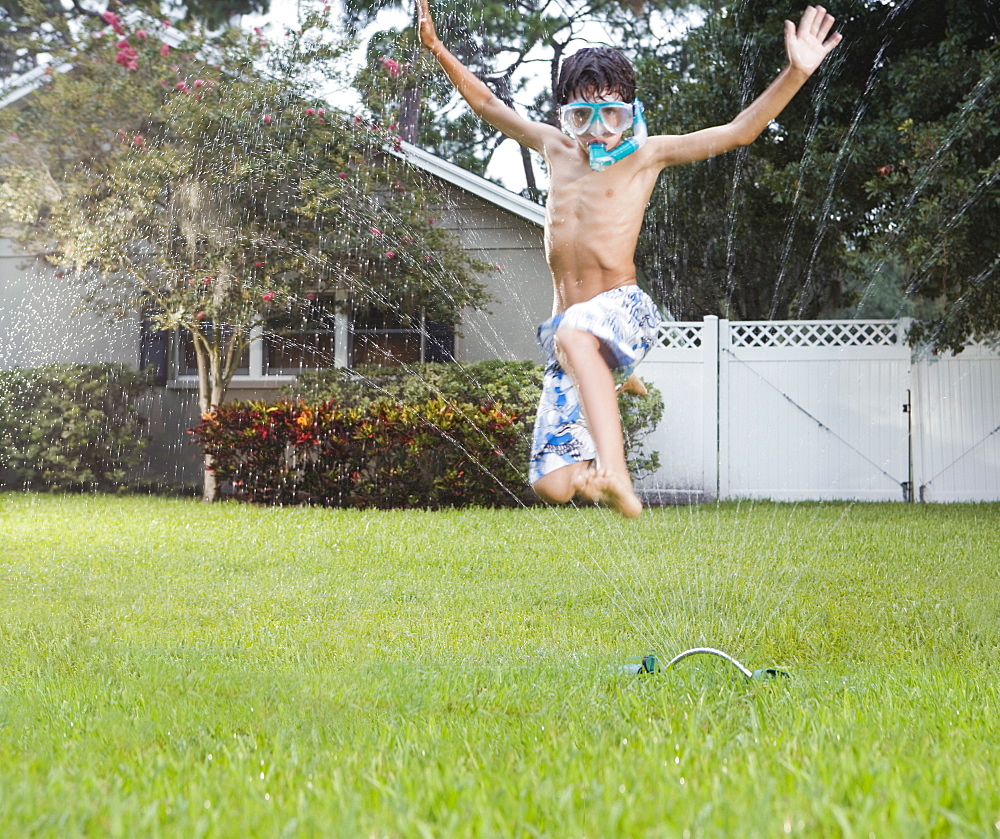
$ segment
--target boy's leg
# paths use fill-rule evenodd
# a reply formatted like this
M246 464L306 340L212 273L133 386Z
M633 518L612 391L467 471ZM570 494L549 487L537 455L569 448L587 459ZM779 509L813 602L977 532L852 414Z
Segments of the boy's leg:
M606 357L601 340L591 333L576 329L563 327L556 332L555 341L557 356L561 365L573 379L597 453L595 468L577 472L575 477L577 490L592 500L607 504L627 517L635 517L641 513L642 505L635 493L625 460L624 443L614 379L609 361Z
M541 500L551 504L562 504L571 501L578 491L577 485L592 465L592 461L583 461L558 468L542 476L532 484L532 489Z

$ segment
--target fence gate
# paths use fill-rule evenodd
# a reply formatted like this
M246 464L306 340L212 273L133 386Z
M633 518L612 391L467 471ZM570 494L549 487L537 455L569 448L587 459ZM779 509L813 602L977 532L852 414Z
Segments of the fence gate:
M660 332L660 345L650 352L639 373L663 392L666 415L647 446L660 452L661 468L638 485L649 501L727 498L904 500L910 488L910 351L905 343L906 321L784 321L732 322L709 317L702 322L664 324Z
M720 322L719 352L720 429L719 434L719 493L724 498L903 500L909 495L909 352L902 323L881 321L804 321Z
M920 501L975 501L1000 499L1000 358L983 345L974 343L958 355L945 354L919 358L913 365L914 393L914 481Z

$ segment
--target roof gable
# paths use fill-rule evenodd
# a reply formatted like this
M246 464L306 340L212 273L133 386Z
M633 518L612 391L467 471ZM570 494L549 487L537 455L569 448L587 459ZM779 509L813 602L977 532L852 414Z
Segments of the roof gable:
M446 160L409 143L401 142L395 154L410 164L449 183L473 194L494 205L510 212L539 226L544 226L545 214L544 208L486 179L472 173Z

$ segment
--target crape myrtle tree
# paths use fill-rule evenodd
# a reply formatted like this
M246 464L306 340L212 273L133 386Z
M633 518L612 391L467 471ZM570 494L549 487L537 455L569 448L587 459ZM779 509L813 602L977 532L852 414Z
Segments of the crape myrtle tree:
M124 17L132 10L144 12L158 19L168 17L216 29L228 23L234 15L268 12L271 0L174 0L164 3L153 0L75 0L5 0L0 7L0 78L12 73L21 73L36 67L40 57L53 50L66 49L73 45L72 29L82 20L99 18L106 10Z
M666 171L652 201L636 259L674 315L683 319L715 314L736 318L916 315L919 319L911 337L938 349L959 349L968 337L1000 336L998 185L1000 150L1000 67L998 10L986 0L946 0L940 3L846 0L833 9L846 40L832 59L753 145L703 163ZM652 130L680 133L730 118L771 80L782 64L781 22L800 13L798 2L765 0L719 7L672 45L649 51L637 62Z
M46 85L2 112L0 205L21 244L42 254L68 282L79 282L87 306L117 319L139 312L157 328L189 335L197 362L199 406L203 415L221 403L242 355L267 321L333 296L344 305L423 316L438 323L455 325L463 307L483 305L486 295L475 273L487 267L468 258L451 235L434 225L431 190L388 152L397 140L358 118L335 113L313 94L320 79L330 80L345 46L327 35L328 10L305 17L300 31L272 44L262 35L229 30L209 42L191 36L176 50L160 39L156 25L128 32L113 12L82 34L69 55L73 71L51 74ZM205 498L216 496L211 464L206 462Z

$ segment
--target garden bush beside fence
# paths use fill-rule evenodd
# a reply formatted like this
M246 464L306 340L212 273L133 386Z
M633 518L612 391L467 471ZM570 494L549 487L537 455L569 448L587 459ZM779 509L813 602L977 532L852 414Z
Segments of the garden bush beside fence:
M522 433L514 449L507 453L515 463L526 464L529 455L530 441L540 393L544 368L531 362L491 360L471 363L428 363L394 367L366 366L350 369L339 368L306 373L284 391L291 398L303 398L309 401L332 400L343 406L359 406L385 399L404 402L440 399L446 402L482 404L502 404L519 414ZM651 386L647 397L620 394L619 402L629 468L635 477L654 473L659 467L659 453L643 451L643 443L662 418L664 405L661 393Z
M517 414L499 405L454 404L435 399L417 403L377 402L367 406L345 408L330 401L315 404L287 400L279 403L239 402L225 404L206 417L191 433L199 446L213 458L216 478L239 499L270 504L310 503L331 506L389 507L502 506L521 503L526 489L522 466L507 455L521 433Z
M195 442L214 459L214 469L221 486L240 499L270 504L308 503L335 506L405 507L503 506L530 502L526 472L530 439L543 369L528 362L494 362L468 364L424 364L407 367L376 367L306 373L285 390L287 398L279 403L245 402L224 404L192 431ZM646 398L622 396L620 402L632 469L637 474L657 468L658 455L641 453L640 442L657 424L664 406L656 391Z

